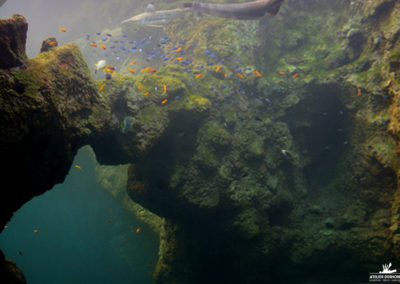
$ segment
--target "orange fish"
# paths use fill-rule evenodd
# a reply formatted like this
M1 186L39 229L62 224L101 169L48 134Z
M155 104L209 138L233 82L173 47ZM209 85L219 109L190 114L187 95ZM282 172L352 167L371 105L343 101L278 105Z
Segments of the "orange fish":
M237 76L241 79L245 78L244 77L241 73L236 73Z
M215 72L217 72L223 67L219 66L215 69Z
M228 76L228 74L224 73L224 77L227 78Z
M185 58L181 57L177 57L178 58L174 58L176 59L174 60L181 61Z
M112 77L116 76L117 74L118 73L114 71L112 74Z
M148 71L151 70L151 67L147 67L141 70L142 74L143 73Z
M167 85L164 85L163 88L165 94L167 91Z
M105 85L104 84L100 86L99 90L102 91L104 89Z
M180 52L182 49L182 47L179 47L179 48L174 51L176 52Z
M32 231L35 233L38 233L38 230L36 229Z
M144 96L148 96L150 93L149 92L145 92L144 95Z
M103 44L99 44L100 47L104 50L106 50L106 46Z
M152 69L148 72L151 74L153 74L158 71L156 69Z
M135 73L134 69L130 68L128 68L128 71L133 74Z
M357 88L357 96L360 96L361 94L361 89L359 88Z
M197 79L203 76L202 75L201 73L197 74L195 76L196 80Z
M57 45L57 41L52 41L48 44L51 46L53 46Z
M161 104L165 104L168 100L169 99L164 99L161 103Z
M74 165L74 167L80 170L81 170L81 167L78 165Z
M298 77L300 75L296 72L292 77L294 79Z
M64 32L68 31L65 29L67 28L61 27L63 28L59 28L59 31Z
M140 227L139 227L136 229L136 233L139 233L140 231Z
M89 44L94 47L97 47L98 46L97 43L91 42Z
M287 73L283 71L281 71L277 73L279 73L279 75L285 75Z
M142 85L139 84L137 87L139 91L142 89Z
M254 71L253 74L260 77L261 76L263 75L259 72L257 71Z
M136 65L136 61L133 60L133 62L132 60L130 64L134 65L135 63Z

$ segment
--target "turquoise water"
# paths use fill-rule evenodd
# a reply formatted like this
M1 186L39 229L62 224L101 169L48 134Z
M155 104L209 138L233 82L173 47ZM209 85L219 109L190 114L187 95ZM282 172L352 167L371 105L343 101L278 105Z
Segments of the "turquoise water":
M72 167L63 184L57 185L51 190L40 196L33 199L16 212L0 236L0 246L7 258L13 259L19 267L23 270L28 283L34 284L57 283L152 283L151 274L156 260L158 245L157 236L149 228L120 206L118 202L100 187L96 180L92 161L87 150L80 150L73 163L81 166L81 170ZM137 227L141 228L140 232L136 233Z

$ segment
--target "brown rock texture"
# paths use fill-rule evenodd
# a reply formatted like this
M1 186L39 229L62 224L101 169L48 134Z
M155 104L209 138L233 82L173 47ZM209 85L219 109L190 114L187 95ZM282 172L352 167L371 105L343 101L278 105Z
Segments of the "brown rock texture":
M28 24L26 20L23 16L15 14L11 18L7 19L1 19L0 22L0 68L6 69L18 66L23 65L27 58L25 51L26 38L28 26Z

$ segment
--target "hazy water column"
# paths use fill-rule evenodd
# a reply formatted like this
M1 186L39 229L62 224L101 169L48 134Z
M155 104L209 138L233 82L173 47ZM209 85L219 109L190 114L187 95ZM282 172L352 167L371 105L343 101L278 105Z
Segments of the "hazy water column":
M81 150L73 163L80 165L82 169L72 168L64 183L38 197L33 199L16 212L8 226L0 236L0 247L6 256L14 260L22 268L29 283L51 284L56 283L151 283L151 274L157 255L158 237L147 227L123 209L109 194L102 190L96 182L93 166L87 150ZM136 228L141 227L140 234L130 227Z

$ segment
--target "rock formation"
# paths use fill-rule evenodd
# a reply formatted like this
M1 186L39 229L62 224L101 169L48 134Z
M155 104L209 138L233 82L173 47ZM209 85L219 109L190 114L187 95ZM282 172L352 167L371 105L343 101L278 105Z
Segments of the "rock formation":
M23 203L63 180L79 147L91 144L99 162L106 165L129 163L127 190L132 199L165 219L165 240L154 276L158 283L294 283L338 283L364 281L370 272L377 271L388 258L394 263L400 261L400 190L397 182L400 168L399 148L400 44L400 2L391 0L373 1L312 1L288 1L273 20L266 18L256 22L226 21L210 17L175 20L164 28L171 41L165 48L171 48L184 39L183 49L193 53L191 66L205 68L197 78L183 64L170 60L154 74L142 74L135 77L121 74L111 80L93 81L77 47L71 43L60 47L49 47L37 57L0 70L0 111L1 178L9 188L2 199L1 221L3 226ZM0 25L0 30L11 20L4 20ZM8 54L25 54L19 49ZM7 38L6 46L17 39Z

